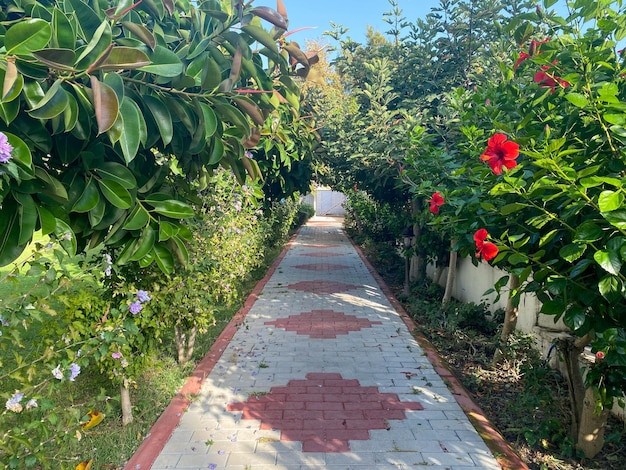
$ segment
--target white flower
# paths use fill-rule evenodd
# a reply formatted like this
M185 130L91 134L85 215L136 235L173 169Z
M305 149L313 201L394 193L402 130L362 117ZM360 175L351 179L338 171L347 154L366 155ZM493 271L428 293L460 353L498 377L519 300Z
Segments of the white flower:
M59 366L58 364L56 368L52 370L52 374L56 379L61 380L64 378L63 373L60 368L60 364Z

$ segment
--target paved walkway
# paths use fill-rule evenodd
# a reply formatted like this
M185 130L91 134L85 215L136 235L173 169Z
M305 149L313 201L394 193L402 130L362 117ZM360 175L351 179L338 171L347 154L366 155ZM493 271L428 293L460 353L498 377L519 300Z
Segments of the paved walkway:
M238 317L189 380L197 386L181 393L125 468L135 470L195 469L286 470L315 469L478 469L524 468L498 464L481 435L494 442L494 432L463 391L445 386L457 381L437 363L437 354L421 346L406 326L412 324L396 309L342 230L342 219L315 217L302 229ZM500 446L495 452L500 456L508 453Z

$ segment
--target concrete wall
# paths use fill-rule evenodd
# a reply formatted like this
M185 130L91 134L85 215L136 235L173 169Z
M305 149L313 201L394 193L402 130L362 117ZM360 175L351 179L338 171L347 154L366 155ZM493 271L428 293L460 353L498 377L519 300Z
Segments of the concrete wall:
M335 191L327 187L318 187L313 192L308 194L303 197L303 202L312 205L315 209L315 215L340 216L345 216L345 211L343 205L346 199L346 197L343 193Z
M485 294L507 273L484 262L479 263L475 267L470 258L460 258L457 265L457 275L452 295L457 300L479 304L484 302L492 313L498 309L507 307L508 288L502 288L501 297L496 302L497 293ZM536 344L543 357L547 357L555 338L568 335L569 330L562 320L555 323L554 316L541 314L541 302L533 294L523 294L520 301L517 325L517 330L535 337ZM550 355L550 366L559 369L561 365L557 353L553 351ZM616 405L612 408L614 413L624 419L626 415L626 410ZM589 350L584 355L584 359L591 363L595 359ZM440 278L440 282L444 287L447 272L447 268ZM434 273L434 266L429 266L427 270L428 275L432 278Z

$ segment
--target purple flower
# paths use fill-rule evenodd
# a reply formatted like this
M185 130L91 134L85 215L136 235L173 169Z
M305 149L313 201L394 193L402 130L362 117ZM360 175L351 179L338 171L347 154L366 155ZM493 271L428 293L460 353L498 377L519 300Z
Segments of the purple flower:
M36 399L30 399L27 403L26 405L26 409L30 409L33 408L38 407L38 404Z
M5 406L7 410L15 412L21 412L23 408L20 402L24 396L24 394L17 391L16 391L14 395L6 402Z
M70 371L71 373L69 379L70 381L74 381L76 378L80 373L81 369L79 365L75 363L72 363L70 366Z
M143 308L141 302L139 301L135 301L130 304L129 311L134 315L138 314L142 309Z
M4 133L0 132L0 163L4 164L9 162L12 157L11 153L13 148L9 142L7 137Z
M122 353L118 352L113 352L112 354L112 358L115 359L120 359L122 357Z
M137 293L137 296L140 302L146 302L150 300L151 300L151 298L147 292L143 290L139 290Z

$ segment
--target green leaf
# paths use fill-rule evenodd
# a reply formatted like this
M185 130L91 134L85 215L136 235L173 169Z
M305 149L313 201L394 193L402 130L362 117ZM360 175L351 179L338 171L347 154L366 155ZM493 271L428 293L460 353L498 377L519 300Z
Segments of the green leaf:
M189 256L187 248L185 244L182 239L178 236L174 236L170 242L171 249L175 253L178 260L181 265L187 266L189 261Z
M208 165L214 165L220 162L225 153L225 148L223 143L221 139L217 137L213 139L213 144L210 152Z
M622 265L622 261L620 257L618 252L614 251L600 250L594 253L594 259L603 269L609 273L614 275L618 275Z
M159 242L168 240L173 237L177 234L179 230L178 226L169 222L163 220L159 222L159 236L158 240Z
M242 30L247 34L253 39L269 49L270 50L275 53L278 53L278 51L275 39L266 31L261 27L249 24L242 27Z
M214 135L217 129L217 118L214 111L207 105L203 103L200 103L200 107L204 116L205 136L207 140Z
M164 216L176 219L181 219L193 217L194 213L193 209L187 204L181 201L170 199L163 199L155 197L155 195L152 195L144 201L154 208L154 212Z
M603 116L604 120L611 124L615 125L622 126L626 124L626 114L620 113L622 114L610 113L604 113Z
M149 225L145 227L145 228L141 236L138 241L135 249L132 255L129 259L132 261L137 261L141 259L149 253L154 247L156 241L157 235L157 231Z
M126 163L130 163L135 157L138 151L141 138L146 132L146 126L138 106L132 99L125 97L122 101L118 117L122 122L122 133L119 140Z
M78 50L80 53L76 61L75 66L76 70L82 70L89 69L88 72L91 72L91 66L97 62L101 55L111 48L112 44L112 34L111 27L108 20L104 20L97 29L87 45Z
M77 19L77 24L80 30L79 33L82 39L86 42L92 39L99 27L101 26L102 20L90 6L89 3L82 0L65 0L65 10L68 14L73 11Z
M18 241L18 245L25 245L31 241L35 230L38 219L37 205L30 194L15 193L14 195L19 205L18 209L20 217L20 233Z
M131 195L126 188L124 188L121 184L114 180L103 179L98 181L98 184L102 193L109 202L114 206L120 209L127 209L131 207L132 203L132 199Z
M33 52L33 56L48 67L58 70L65 71L75 71L74 67L75 59L75 52L70 49L58 49L48 48Z
M599 195L598 202L599 207L602 212L610 212L621 208L624 202L624 196L622 192L604 191Z
M565 303L561 300L549 300L543 302L541 308L541 313L548 315L561 315L565 311L566 307Z
M502 207L500 211L502 215L506 216L519 211L529 206L527 205L529 204L517 203L512 203L506 205Z
M104 179L113 180L117 182L127 189L133 189L137 187L137 182L132 172L124 165L114 162L101 162L95 169L96 173Z
M554 229L552 230L546 234L542 235L542 236L539 243L539 247L543 247L546 244L553 240L553 239L557 234L559 231L558 229Z
M597 240L601 238L603 233L602 229L595 222L591 220L587 220L580 225L577 229L574 235L575 240L585 242L592 242Z
M126 22L122 22L122 26L127 30L131 32L131 34L137 38L146 45L152 50L154 50L156 45L156 40L154 36L151 31L142 24L140 24L124 21Z
M584 271L594 262L589 259L583 259L576 263L576 264L570 272L570 278L574 278L578 276L584 272Z
M164 77L175 77L181 74L183 70L183 65L179 57L173 52L163 46L157 45L152 53L148 55L151 62L151 64L139 68L139 70L149 73Z
M147 54L137 48L118 46L113 48L107 58L98 68L106 70L127 70L136 69L150 64L150 60Z
M24 81L24 76L20 74L14 62L10 61L6 61L6 70L0 68L0 82L2 85L2 96L0 101L9 103L19 97L23 89Z
M42 235L47 235L53 232L56 228L56 220L53 214L46 209L38 204L37 209L39 216L40 228Z
M62 80L58 79L54 83L48 90L42 99L35 107L28 111L31 117L38 119L51 119L63 113L69 104L67 93L61 86Z
M581 108L587 107L589 103L587 98L582 94L574 92L570 92L572 93L567 93L565 96L566 99L575 106Z
M51 37L52 32L49 22L41 19L30 19L23 20L14 24L7 30L4 38L5 56L16 55L29 55L33 52L44 48L48 43Z
M623 286L619 278L613 275L607 275L601 279L598 283L598 289L601 295L606 298L613 298L614 295L620 296Z
M52 37L50 43L51 47L54 48L73 50L76 45L76 33L74 25L68 18L63 11L56 7L54 7L52 15Z
M93 178L90 178L83 192L74 205L71 210L73 212L83 213L88 212L94 208L98 203L100 199L100 193L97 185Z
M75 256L77 248L77 243L76 236L70 226L66 223L60 219L56 219L56 228L54 232L55 236L64 250L71 256Z
M563 320L566 325L573 331L577 330L583 326L586 320L586 316L584 308L585 307L574 305L566 310Z
M22 252L25 246L19 244L20 234L20 227L18 205L13 198L9 197L4 199L0 210L0 266L5 266L16 259Z
M612 225L616 227L621 230L626 230L626 210L615 210L601 215Z
M7 137L7 139L13 148L11 153L12 157L12 161L18 164L30 174L35 175L35 170L33 165L31 152L27 144L17 136L8 132L3 132Z
M125 223L122 228L129 231L138 230L146 226L149 220L149 214L145 208L138 202L128 216Z
M164 145L166 146L171 142L173 135L173 127L171 115L168 109L160 99L151 95L144 95L144 103L145 103L153 117L158 128Z
M578 259L582 256L586 250L587 246L586 244L573 243L562 247L559 251L559 256L563 259L571 263L572 263Z
M174 261L172 255L168 249L164 246L160 244L155 244L153 251L155 260L161 271L167 274L171 274L174 269Z

